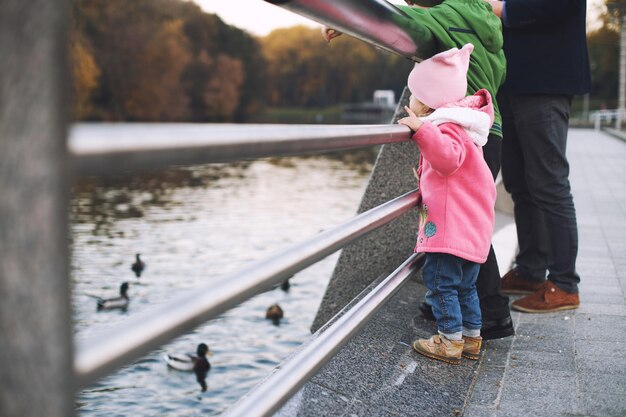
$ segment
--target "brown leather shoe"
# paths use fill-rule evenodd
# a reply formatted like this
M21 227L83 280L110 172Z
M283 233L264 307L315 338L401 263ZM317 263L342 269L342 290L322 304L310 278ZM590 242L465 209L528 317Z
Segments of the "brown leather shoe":
M519 276L519 275L513 268L502 277L501 282L501 289L503 293L508 294L531 294L540 288L543 282L535 282L526 280Z
M482 342L482 336L475 337L463 336L464 342L462 353L462 356L468 359L473 360L480 360L480 353Z
M575 309L579 307L579 296L575 293L569 293L561 289L550 281L546 281L536 292L528 296L522 298L512 303L512 308L519 311L531 313L545 313L563 310Z

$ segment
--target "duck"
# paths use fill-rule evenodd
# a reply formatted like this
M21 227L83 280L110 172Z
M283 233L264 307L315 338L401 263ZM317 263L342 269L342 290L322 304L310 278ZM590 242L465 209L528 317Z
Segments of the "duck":
M146 266L145 262L144 262L140 259L140 255L138 252L135 256L136 258L135 262L131 265L131 269L135 274L138 279L141 275Z
M164 359L168 366L176 370L195 373L197 382L200 384L203 393L207 390L206 379L207 374L211 367L207 357L212 355L207 344L201 342L197 347L195 355L190 353L166 353Z
M129 298L127 292L129 288L129 283L125 282L120 285L120 296L115 298L105 299L97 297L97 310L110 310L117 309L126 310L129 304Z
M266 311L266 319L270 319L276 324L284 317L284 313L281 307L277 304L272 304Z
M291 285L289 281L290 278L288 278L282 282L280 286L281 290L285 291L283 292L288 292L290 288L290 284Z

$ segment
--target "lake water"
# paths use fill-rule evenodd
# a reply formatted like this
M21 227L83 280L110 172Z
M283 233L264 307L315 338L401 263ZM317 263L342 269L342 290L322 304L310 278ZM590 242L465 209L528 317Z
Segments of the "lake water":
M76 338L80 339L109 326L122 326L128 317L159 305L178 293L191 289L316 234L322 230L354 217L371 169L372 151L359 154L258 160L253 162L182 167L131 177L102 180L85 180L76 186L72 202L73 276L73 302ZM80 416L194 416L219 414L248 391L290 353L310 336L309 329L337 258L335 254L293 276L289 292L276 289L257 296L80 392L76 399L76 407ZM207 378L208 390L202 394L194 375L168 369L162 358L165 352L193 352L199 342L207 343L214 355L209 358L212 368ZM129 282L131 303L127 311L97 312L95 300L90 295L115 296L123 281ZM266 308L276 302L285 310L285 317L278 326L263 318ZM148 267L139 279L129 270L135 253L141 253Z

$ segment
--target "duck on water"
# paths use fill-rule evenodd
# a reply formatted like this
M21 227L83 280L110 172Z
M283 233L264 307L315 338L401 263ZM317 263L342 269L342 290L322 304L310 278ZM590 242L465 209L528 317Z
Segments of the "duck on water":
M196 355L189 353L177 353L165 354L165 360L168 366L174 369L187 372L193 371L195 373L197 382L200 384L203 392L207 390L206 378L207 374L211 367L207 357L212 355L208 347L205 343L201 343L197 346Z
M120 285L120 294L118 297L106 299L99 297L95 297L97 301L97 311L106 310L112 310L116 309L127 310L129 303L129 298L127 293L129 288L129 283L125 282Z
M277 325L279 324L281 319L284 317L284 313L282 308L277 304L272 304L266 311L266 319L268 319L272 320L273 324Z
M137 278L139 278L144 270L146 266L145 262L144 262L140 259L140 255L138 252L135 256L136 258L135 262L131 265L131 269L135 274Z

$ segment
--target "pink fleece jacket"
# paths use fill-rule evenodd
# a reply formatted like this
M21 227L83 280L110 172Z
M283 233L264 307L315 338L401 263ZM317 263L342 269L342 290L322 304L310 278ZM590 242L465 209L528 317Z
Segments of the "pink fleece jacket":
M473 95L439 109L423 119L424 123L413 137L421 152L418 184L422 195L422 203L419 209L419 228L415 252L448 253L473 262L484 263L488 254L494 226L495 215L494 210L496 191L492 175L483 157L482 147L486 142L493 119L493 107L489 93L484 89Z

